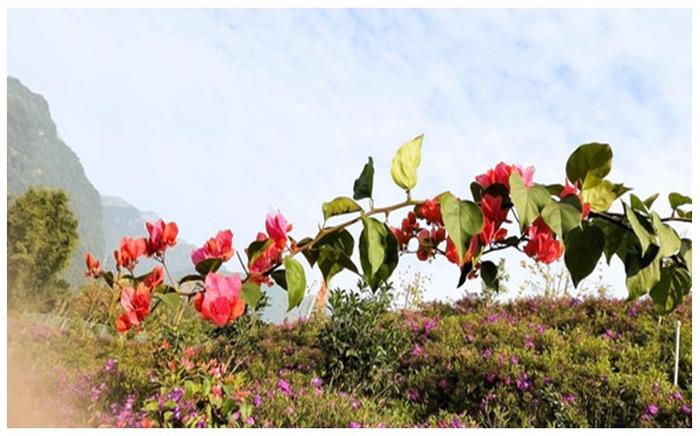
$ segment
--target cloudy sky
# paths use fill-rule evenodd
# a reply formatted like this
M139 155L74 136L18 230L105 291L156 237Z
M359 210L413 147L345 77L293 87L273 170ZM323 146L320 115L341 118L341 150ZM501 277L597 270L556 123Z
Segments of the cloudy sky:
M563 182L566 157L579 144L595 141L611 143L615 154L611 179L634 187L642 198L656 192L691 191L690 93L691 87L691 13L685 10L406 10L258 11L236 10L8 10L8 72L47 98L62 138L78 154L92 183L104 194L115 195L179 223L182 237L197 245L221 228L233 228L235 245L241 249L262 229L266 212L280 209L294 225L298 238L314 232L322 218L319 204L336 196L351 194L353 181L370 155L376 160L375 198L378 205L401 201L403 195L390 178L389 167L395 148L422 132L426 135L415 198L432 196L447 189L466 197L473 177L501 160L536 166L536 182ZM432 275L429 298L456 298L457 269L442 259L430 265L402 261L404 275L420 271ZM618 264L604 275L619 296L625 294L622 268ZM521 279L518 256L507 256L513 290ZM476 281L467 288L479 290Z

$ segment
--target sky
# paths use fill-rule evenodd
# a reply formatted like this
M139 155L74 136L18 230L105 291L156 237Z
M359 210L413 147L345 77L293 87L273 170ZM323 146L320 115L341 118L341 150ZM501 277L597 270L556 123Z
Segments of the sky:
M642 198L660 191L662 204L668 191L691 193L691 13L684 10L94 10L8 10L8 72L47 99L61 138L78 154L89 179L102 194L119 196L142 210L150 210L178 223L183 239L198 245L221 229L232 228L235 248L243 249L264 226L265 214L279 209L293 225L296 239L314 233L322 222L321 203L340 195L352 195L352 184L370 155L375 161L374 202L381 206L401 201L405 194L390 180L390 162L397 147L420 133L426 134L414 198L428 198L446 190L468 198L472 179L500 161L536 166L535 182L564 183L566 158L580 143L608 142L615 152L610 180L627 183ZM430 265L402 257L396 282L408 281L417 271L430 279L425 297L454 300L464 293L454 288L459 275L455 266L440 258ZM615 296L626 296L623 267L617 260L601 271ZM504 255L510 275L508 296L514 296L526 276L517 253ZM355 278L348 272L334 280L333 285L354 284ZM473 280L465 289L478 292L481 284ZM392 214L390 221L397 226L404 214Z

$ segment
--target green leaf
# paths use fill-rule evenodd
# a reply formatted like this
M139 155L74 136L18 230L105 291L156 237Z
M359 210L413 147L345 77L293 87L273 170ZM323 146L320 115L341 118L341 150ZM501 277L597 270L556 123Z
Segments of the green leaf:
M286 290L288 290L288 287L286 279L286 271L283 269L278 269L276 270L271 272L270 275L275 282L276 283L281 287Z
M560 197L561 192L565 189L564 185L558 184L549 184L551 185L546 185L546 188L550 194L551 195L556 195L554 196Z
M181 300L177 293L173 292L169 293L165 293L156 292L153 296L159 299L169 307L172 308L177 308Z
M552 201L542 210L541 215L546 224L563 240L565 235L572 229L580 225L581 223L581 211L570 204L563 202L559 203Z
M398 244L396 238L386 225L373 218L367 217L363 217L363 229L361 233L359 246L360 252L360 258L365 280L372 289L376 290L381 283L390 277L398 263Z
M199 272L201 276L205 276L211 272L215 272L219 269L222 264L222 260L215 258L209 258L211 259L206 259L198 263L194 268Z
M648 208L646 209L650 209L657 198L658 198L659 194L660 193L655 193L643 201L644 205Z
M303 299L306 287L306 281L304 269L300 263L291 257L286 257L283 262L285 270L285 276L288 287L287 286L288 296L288 311L300 305Z
M599 227L591 225L582 226L571 229L568 233L565 242L565 263L570 273L573 283L575 287L585 278L593 272L602 254L605 243L605 236L603 232Z
M630 207L623 203L625 214L633 231L639 240L642 250L642 255L644 255L651 244L656 245L656 236L645 227L640 221L640 217L643 221L646 219L639 215Z
M484 193L484 189L480 184L476 182L472 182L470 185L470 190L472 194L474 202L480 202L482 198Z
M660 217L656 212L652 212L652 220L654 229L658 236L660 250L659 254L663 257L667 257L676 253L681 247L681 242L680 238L672 228L662 222Z
M681 239L680 255L684 261L689 271L692 273L692 240L685 238Z
M250 310L255 310L257 304L260 299L261 295L261 290L259 285L251 282L247 282L242 285L241 294L242 298L246 304L252 309Z
M628 291L628 299L633 300L639 298L647 293L660 281L661 277L660 271L661 269L661 265L660 257L657 255L649 264L633 273L627 275L626 284ZM629 263L629 258L626 262L626 270ZM631 253L627 256L635 256L635 254Z
M203 281L204 279L205 278L198 274L193 274L182 277L178 282L178 284L181 285L184 283L192 281Z
M365 198L371 198L372 196L373 185L374 169L372 156L368 158L368 163L364 165L363 169L359 177L355 181L353 187L353 197L356 201Z
M638 211L642 212L648 216L649 212L645 204L634 194L630 194L630 204L632 208Z
M406 191L410 191L417 184L417 169L421 161L421 148L423 140L423 134L406 143L399 148L392 161L391 174L394 181L397 185Z
M681 303L683 299L690 291L692 284L692 278L687 270L679 268L670 267L666 268L662 268L659 281L652 288L649 293L656 306L657 312L667 314L671 312Z
M267 239L260 241L254 241L250 243L246 251L248 259L248 264L251 265L263 254L267 251L267 249L275 242L271 239Z
M333 276L345 269L358 273L357 267L354 264L349 256L342 250L329 245L324 245L320 247L318 259L318 265L327 284L329 283Z
M440 196L440 206L443 219L448 236L455 245L460 259L464 259L465 252L471 236L480 233L483 226L483 216L481 210L475 203L467 201L459 201L451 192L447 192Z
M112 288L114 285L114 276L112 272L110 271L106 272L102 272L102 277L109 287Z
M583 185L582 194L583 201L589 203L593 212L604 212L608 210L615 200L631 189L621 184L614 184L606 180L600 179L593 175L589 175Z
M551 198L547 189L540 185L535 185L529 188L527 187L517 171L513 171L509 178L509 182L511 190L511 197L520 221L521 230L533 223L543 209L551 202Z
M498 268L496 264L490 261L482 261L481 264L481 276L485 286L490 289L497 290L499 289Z
M673 192L668 195L668 199L671 207L674 210L680 206L687 204L691 204L693 200L689 197L675 192Z
M324 219L325 220L331 217L344 214L362 211L362 208L352 199L348 197L337 197L329 202L323 203L322 208Z
M589 174L591 174L600 179L604 179L611 170L613 152L608 144L594 143L590 143L579 146L570 156L566 164L566 170L567 178L574 183L578 181L581 187Z
M616 254L627 232L627 230L620 226L603 219L597 218L592 220L592 224L598 227L603 231L605 238L605 245L603 251L609 266L613 256L615 254Z

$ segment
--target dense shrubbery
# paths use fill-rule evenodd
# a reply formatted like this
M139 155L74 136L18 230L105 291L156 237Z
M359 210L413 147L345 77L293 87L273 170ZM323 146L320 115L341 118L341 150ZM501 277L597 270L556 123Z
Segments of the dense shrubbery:
M222 329L202 323L189 305L155 315L154 328L133 338L87 335L80 323L70 324L63 334L28 323L20 337L10 338L10 349L17 351L18 342L43 356L42 365L65 369L67 380L78 380L67 393L79 412L71 414L72 424L119 426L307 426L484 426L631 427L642 426L683 427L691 425L691 301L687 301L660 321L650 300L631 302L610 299L530 298L503 304L467 297L454 304L433 303L417 311L388 311L390 289L372 292L365 289L332 293L333 311L327 316L316 314L310 319L277 326L265 324L252 317L243 317ZM679 387L672 387L675 318L682 321Z

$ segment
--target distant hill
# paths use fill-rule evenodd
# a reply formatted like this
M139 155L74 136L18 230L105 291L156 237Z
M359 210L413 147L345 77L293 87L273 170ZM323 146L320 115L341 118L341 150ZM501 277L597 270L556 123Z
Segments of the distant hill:
M68 194L71 207L78 219L79 244L65 277L74 285L82 281L83 262L83 253L90 251L100 258L104 257L106 252L103 235L102 212L99 193L87 178L78 157L59 137L56 126L51 117L48 104L42 96L31 91L15 78L7 77L8 91L7 169L8 195L17 197L27 191L29 187L41 187L60 188Z

